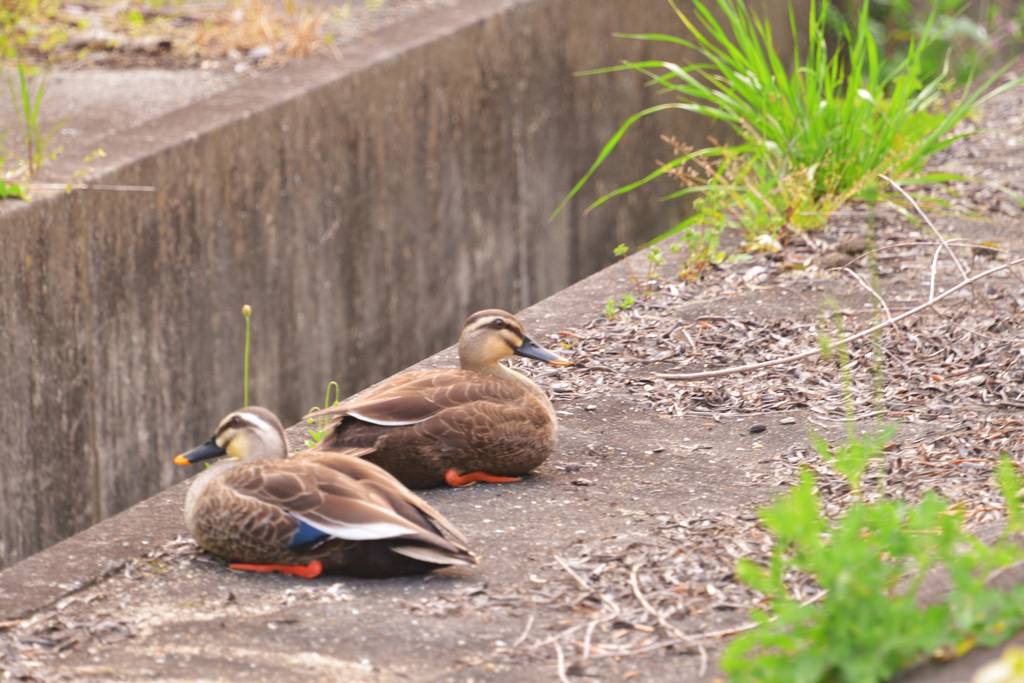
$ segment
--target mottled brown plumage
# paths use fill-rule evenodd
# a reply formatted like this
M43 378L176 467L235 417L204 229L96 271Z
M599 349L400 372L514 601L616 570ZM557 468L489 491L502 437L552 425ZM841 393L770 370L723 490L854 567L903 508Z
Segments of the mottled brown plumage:
M500 364L500 358L516 354L557 365L567 365L567 361L535 344L525 333L520 322L509 313L494 309L477 312L467 319L459 339L460 369L408 372L386 380L353 399L310 415L336 418L331 430L321 443L305 453L336 453L361 457L384 468L410 488L426 488L447 482L456 485L475 479L511 478L529 472L547 459L556 444L557 426L554 410L544 392L528 378Z
M189 464L222 455L229 456L199 475L188 490L185 507L186 525L201 547L232 562L259 565L305 565L318 560L324 572L369 577L382 577L418 573L449 565L469 565L477 560L465 547L465 539L439 512L399 483L394 477L369 462L329 453L312 454L302 458L288 458L281 422L270 411L255 406L231 413L220 424L214 437L206 444L176 458L177 464Z

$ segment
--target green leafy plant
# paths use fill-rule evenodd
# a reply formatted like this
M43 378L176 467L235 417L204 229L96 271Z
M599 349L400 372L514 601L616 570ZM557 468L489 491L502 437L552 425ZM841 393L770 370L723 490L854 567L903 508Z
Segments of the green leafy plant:
M606 304L604 314L609 318L613 318L621 310L617 305L614 297L609 297L609 298Z
M884 490L864 486L872 460L884 458L884 448L896 431L892 425L859 437L854 429L853 389L848 370L850 355L846 344L833 345L821 335L822 357L834 359L840 369L848 426L845 442L833 448L820 436L811 434L815 450L849 485L855 502L835 518L826 514L816 491L816 475L805 468L797 486L758 514L776 540L766 566L744 559L737 561L737 577L766 596L768 608L751 615L758 627L734 640L723 655L722 668L736 681L812 683L868 683L885 680L938 651L960 655L977 644L996 645L1024 625L1024 585L1005 592L989 588L986 581L997 570L1024 559L1024 549L1008 537L1024 529L1024 509L1019 498L1024 482L1004 453L994 475L1007 505L1008 524L996 542L989 546L965 529L963 512L929 491L918 504L886 499ZM921 589L927 577L945 577L952 586L944 594L932 589L928 605ZM843 337L842 316L837 302L829 302L825 314L831 314L836 333ZM805 586L808 580L819 589L812 599L791 590L794 580Z
M8 173L6 170L7 158L5 149L3 146L3 141L7 133L0 130L0 199L11 198L15 198L28 199L27 189L23 184L16 182L11 178L7 177Z
M320 443L329 432L328 426L330 422L330 418L324 417L318 418L308 418L307 423L311 428L309 433L311 438L306 440L306 446L311 447ZM325 393L324 408L330 407L338 404L340 400L340 390L339 385L332 380L328 385ZM314 406L308 411L311 413L322 409L321 408Z
M670 247L670 252L683 254L683 260L679 272L679 277L684 280L696 280L708 266L721 264L727 257L724 251L719 250L720 229L699 225L687 225L678 234L679 241Z
M674 144L677 156L643 178L602 196L589 209L664 176L673 177L684 186L666 199L697 195L695 214L662 235L662 239L693 225L703 225L702 239L709 240L708 232L729 227L740 231L748 238L822 226L828 214L849 200L867 193L884 193L878 174L918 183L946 181L958 176L921 173L927 159L969 133L954 134L954 129L981 101L1017 83L991 88L1006 67L975 88L968 85L958 99L948 103L942 96L948 82L946 70L929 80L922 62L937 40L934 11L923 24L920 40L910 42L905 56L883 73L881 49L871 34L867 1L863 2L853 29L841 26L842 48L831 52L827 42L828 3L812 2L808 20L809 43L804 53L794 46L790 68L773 45L771 25L736 0L693 1L693 20L670 1L687 35L632 34L623 37L665 43L697 52L701 58L685 64L651 59L588 72L636 71L677 101L652 106L628 118L603 148L596 160L555 211L556 215L607 159L633 124L650 115L673 110L699 114L727 125L737 142L694 150ZM791 34L799 36L798 21L791 8L789 20Z
M653 292L654 283L658 280L657 267L666 264L661 249L657 247L651 247L646 256L648 263L648 268L645 280L641 283L634 282L640 286L643 298L649 298Z
M813 473L805 469L798 485L759 515L776 540L768 566L741 559L737 565L738 578L766 595L770 608L752 615L759 627L735 639L723 655L722 668L737 681L785 681L795 683L882 681L943 647L961 653L976 644L991 646L1003 641L1023 625L1024 585L1005 592L986 587L990 573L1024 558L1024 550L1006 537L1024 527L1018 492L1024 484L1004 455L995 473L1010 513L1007 529L994 545L987 545L964 529L963 514L931 491L915 506L900 500L867 503L862 495L838 520L828 519L821 507ZM853 488L858 491L867 462L878 455L893 431L887 428L877 435L858 438L831 453L821 440L816 444L823 457L831 458ZM939 602L922 607L919 592L926 575L941 568L953 586ZM790 591L786 582L796 574L812 577L822 591L814 600L799 601Z
M614 250L614 256L625 259L630 275L630 281L636 293L624 293L617 298L610 297L605 307L605 315L611 319L618 313L635 305L638 300L647 301L652 296L658 277L657 269L666 262L660 248L656 247L651 248L646 255L647 262L647 269L645 274L641 276L635 270L631 261L626 258L630 248L624 244L619 244Z
M616 297L610 297L606 304L604 314L609 318L613 318L619 313L632 307L636 302L635 297L630 293L621 294L616 300Z
M631 306L637 299L645 301L650 298L654 290L654 286L658 278L657 270L659 266L664 265L665 261L660 248L652 247L646 255L647 263L647 272L643 275L639 275L634 269L630 260L625 258L628 254L630 248L624 244L619 244L613 251L615 256L626 260L626 264L630 274L630 280L636 293L630 302Z
M2 178L0 178L0 199L13 198L27 199L28 198L25 186Z

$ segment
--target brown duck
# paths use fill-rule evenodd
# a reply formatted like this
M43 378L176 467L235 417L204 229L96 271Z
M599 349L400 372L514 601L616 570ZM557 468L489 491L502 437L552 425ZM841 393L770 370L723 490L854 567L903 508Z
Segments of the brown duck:
M557 429L555 413L545 393L527 377L500 364L500 359L514 354L556 365L568 365L568 361L536 344L527 336L521 323L508 312L492 309L471 314L463 326L458 345L461 369L408 372L386 380L348 401L306 417L336 417L329 435L304 454L335 453L361 457L382 467L409 487L422 488L440 485L462 486L476 481L509 483L547 460L556 443Z
M287 447L281 423L271 411L253 406L225 416L211 441L175 458L175 464L185 465L227 455L196 478L186 496L185 519L187 528L202 548L231 562L231 568L255 571L276 571L313 578L322 572L367 577L386 577L418 573L451 565L471 565L478 561L465 547L465 539L445 517L382 469L359 459L325 453L301 458L287 458Z

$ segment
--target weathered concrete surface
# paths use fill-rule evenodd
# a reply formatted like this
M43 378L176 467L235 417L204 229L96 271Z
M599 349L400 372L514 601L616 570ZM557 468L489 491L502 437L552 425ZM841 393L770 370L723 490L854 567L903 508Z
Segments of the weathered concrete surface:
M481 559L480 567L440 571L430 576L374 581L325 578L309 581L234 572L206 561L143 572L135 580L116 570L140 554L185 533L182 508L187 483L180 484L131 509L0 572L0 620L17 620L55 603L88 605L106 618L139 626L138 635L123 642L73 648L53 671L79 679L178 680L315 680L516 681L555 680L554 666L541 660L492 665L494 647L516 642L533 621L531 639L549 631L554 607L543 608L509 597L554 583L565 574L551 559L577 542L630 532L641 538L654 534L660 516L704 508L733 509L768 500L769 490L756 487L754 474L770 472L768 460L807 440L805 420L752 437L743 418L728 417L711 424L707 418L661 419L640 413L628 397L611 397L589 411L572 402L558 402L561 442L552 458L519 484L421 491L465 533ZM628 270L619 263L518 314L534 338L549 344L553 332L583 325L599 313L603 301L628 287ZM643 660L644 681L712 681L714 669L699 677L697 658L656 651ZM589 665L599 680L618 679L637 664L598 658ZM417 368L450 366L457 360L453 347L419 364ZM571 484L579 475L564 467L571 462L587 462L590 487ZM696 457L689 438L715 445ZM556 381L558 371L533 367L545 382ZM302 438L303 425L288 430L293 444ZM666 449L654 456L643 453L655 442ZM206 417L203 439L219 418ZM752 459L749 447L756 441L763 446Z
M467 0L440 7L340 47L340 60L325 55L247 80L188 106L99 140L84 134L67 141L64 155L46 169L50 178L68 180L91 149L102 147L108 156L91 164L97 183L155 186L156 193L81 192L36 199L30 206L0 206L0 563L9 564L168 486L181 477L166 456L204 435L210 419L242 403L242 303L254 306L251 401L266 404L291 421L321 399L323 386L336 379L346 395L450 343L467 313L482 307L520 308L607 264L617 242L637 243L666 229L678 218L678 204L657 204L652 193L626 198L585 217L580 209L597 194L647 173L668 151L656 135L665 131L701 143L708 130L678 115L640 126L571 208L551 223L547 217L620 123L655 97L635 75L617 74L579 78L573 72L651 55L649 43L612 39L610 33L661 30L677 22L665 0Z
M123 567L127 560L143 555L181 533L183 528L183 504L187 484L182 482L115 515L16 564L0 573L0 613L13 617L26 615L68 594L93 584Z
M846 426L817 423L813 411L788 411L797 423L784 425L771 413L756 417L768 429L752 436L749 421L735 415L672 418L639 409L635 395L609 394L594 401L557 398L561 442L551 459L521 483L421 491L465 533L481 559L479 567L444 570L428 576L373 581L328 577L312 580L231 571L204 555L186 563L158 555L121 572L144 552L163 547L184 532L182 507L187 483L180 484L129 510L0 572L0 622L16 629L23 619L38 620L41 637L63 637L76 628L85 629L77 644L61 652L39 650L34 675L86 680L435 681L559 681L552 644L501 657L512 645L541 642L564 631L567 623L586 621L593 608L552 588L567 583L565 572L552 558L570 553L574 545L617 536L657 542L664 518L704 509L750 513L782 489L773 464L796 448L807 449L811 426L828 439L842 438ZM566 651L566 664L591 681L711 682L719 675L713 649L709 669L700 675L700 657L661 648L619 659L597 653L585 661ZM603 301L628 287L628 270L620 263L519 314L535 338L548 343L553 332L580 327L597 315ZM754 286L725 300L695 301L682 312L689 318L710 307L729 317L808 304L786 288L776 291ZM995 655L981 649L950 666L930 665L901 679L912 683L960 683ZM456 355L452 347L415 367L452 366ZM553 383L561 371L532 367L533 374ZM582 464L590 485L578 487L572 462ZM301 425L288 430L293 444L302 440ZM15 672L20 662L12 657L0 663ZM208 433L218 417L206 419Z

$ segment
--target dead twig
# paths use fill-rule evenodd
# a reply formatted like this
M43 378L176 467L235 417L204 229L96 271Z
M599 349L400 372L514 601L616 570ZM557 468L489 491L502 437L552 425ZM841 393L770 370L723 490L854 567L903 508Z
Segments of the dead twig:
M533 650L537 650L555 642L564 637L569 636L585 627L582 623L577 625L572 626L560 632L534 644L528 649Z
M584 591L593 592L593 587L588 582L569 566L567 562L559 555L554 555L554 558L577 583Z
M931 259L929 285L929 299L934 297L934 293L936 284L939 258L943 246L941 245L936 247ZM936 314L940 312L936 310Z
M593 633L596 627L601 622L597 618L588 623L585 634L582 658L585 661L588 657L590 652Z
M518 647L525 641L533 626L535 618L535 614L531 613L528 618L527 623L522 633L512 645L513 649Z
M553 644L556 652L557 660L558 678L564 683L570 683L566 675L565 658L561 647L558 641L556 639Z
M881 173L879 177L888 182L901 194L906 198L939 240L942 246L958 269L965 280L969 277L968 273L955 254L949 245L948 241L942 236L928 217L921 209L915 200L898 184L893 180ZM929 299L934 293L934 282L935 274L933 270Z
M640 588L637 577L638 571L642 563L634 564L630 572L629 583L633 592L637 599L647 612L654 616L658 623L680 640L691 640L691 637L683 633L667 621L661 612L654 607L646 598L643 594Z
M847 267L842 270L853 277L856 282L877 300L885 312L887 320L893 316L885 300L872 288L855 272Z

